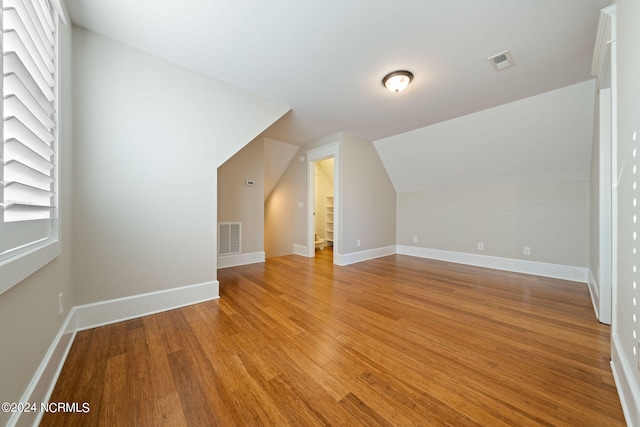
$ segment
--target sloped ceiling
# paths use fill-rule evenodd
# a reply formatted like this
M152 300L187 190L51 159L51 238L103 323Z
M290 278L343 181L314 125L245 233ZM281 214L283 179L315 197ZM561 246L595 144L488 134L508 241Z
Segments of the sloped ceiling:
M299 146L282 142L268 138L264 138L264 200L267 200L273 190L282 176L298 150Z
M547 180L584 179L589 176L594 104L595 81L591 80L447 121L375 141L374 145L378 151L397 192L406 192L459 187L479 186Z

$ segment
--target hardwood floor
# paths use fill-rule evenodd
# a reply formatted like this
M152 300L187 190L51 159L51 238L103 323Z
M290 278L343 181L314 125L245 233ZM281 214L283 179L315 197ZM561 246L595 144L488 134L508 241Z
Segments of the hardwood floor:
M218 270L222 299L78 333L50 402L89 402L89 414L49 413L43 419L42 426L156 426L313 425L526 426L624 426L624 419L609 365L609 328L596 321L585 284L517 274L396 255L344 267L332 266L328 250L313 259L290 256L269 259L266 263Z

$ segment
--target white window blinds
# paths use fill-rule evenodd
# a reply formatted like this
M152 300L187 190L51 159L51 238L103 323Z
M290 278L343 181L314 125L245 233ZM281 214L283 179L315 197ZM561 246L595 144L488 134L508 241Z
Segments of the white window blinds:
M2 70L3 117L2 136L2 168L0 177L3 185L2 198L2 245L0 253L6 254L50 237L56 212L57 106L56 12L48 0L2 0Z

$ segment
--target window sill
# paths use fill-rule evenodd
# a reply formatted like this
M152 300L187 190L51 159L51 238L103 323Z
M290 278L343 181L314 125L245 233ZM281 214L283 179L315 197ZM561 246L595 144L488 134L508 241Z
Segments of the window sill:
M5 292L34 273L60 255L60 245L59 240L55 239L4 260L0 262L0 294Z

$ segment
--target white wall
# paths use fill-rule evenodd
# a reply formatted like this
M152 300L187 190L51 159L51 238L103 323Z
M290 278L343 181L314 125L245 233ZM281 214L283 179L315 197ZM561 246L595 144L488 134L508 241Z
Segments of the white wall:
M241 252L244 254L264 251L264 146L262 138L256 138L218 168L218 222L242 222ZM252 188L246 185L246 180L253 180L255 184Z
M580 83L397 135L373 142L398 193L448 188L455 188L556 179L588 178L589 174L592 136L595 79Z
M259 97L79 28L74 29L74 136L75 140L74 261L74 279L77 284L77 302L83 304L216 280L217 167L285 113L288 107Z
M586 269L589 265L589 180L593 125L594 81L588 81L373 142L398 192L397 232L399 245L420 248L555 264ZM531 248L531 256L524 256L524 246ZM484 243L484 250L478 250L478 243Z
M267 258L292 254L293 245L306 246L306 210L307 172L306 151L324 145L340 140L340 134L333 134L326 137L313 141L298 149L293 158L265 202L265 250Z
M304 238L306 223L305 210L306 202L306 162L300 162L299 158L304 156L304 150L300 148L265 202L265 252L267 258L292 254L293 244L305 245ZM303 203L303 207L298 206L299 201Z
M59 344L55 351L64 350L64 345L55 340L73 306L208 281L216 280L216 222L217 206L216 169L233 154L286 112L288 107L264 99L134 50L80 28L61 26L60 51L61 70L60 145L60 237L62 252L58 258L0 296L0 334L6 347L0 353L0 401L18 402L29 386L52 344ZM45 380L36 385L35 397L45 396L47 382L55 373L47 371ZM58 315L58 293L64 293L64 314ZM12 414L0 413L0 424L4 425Z
M71 114L72 74L71 27L60 25L60 94L60 148L59 152L60 182L60 209L59 214L61 255L53 261L25 280L0 295L0 336L2 340L2 350L0 350L0 402L18 402L22 396L71 308L75 304L74 287L71 280L72 242L72 153ZM58 315L58 293L63 293L65 310L62 316ZM9 418L10 413L0 412L0 425L5 425Z
M522 183L404 193L398 193L398 244L417 247L563 265L586 268L588 264L589 238L589 180L578 180ZM524 256L524 246L531 248L531 256ZM478 250L478 243L484 243L484 250ZM413 243L413 236L418 237L418 243Z
M267 251L267 257L291 254L293 245L306 246L306 192L306 162L298 162L298 158L305 155L306 151L339 141L341 161L333 166L341 177L342 194L339 202L342 207L339 216L340 226L335 250L340 254L348 254L395 245L396 193L375 149L370 141L345 133L341 132L315 140L301 148L267 201L265 231ZM303 202L305 208L298 207L298 202ZM361 246L357 246L357 240L361 240Z
M377 152L371 141L345 133L343 133L340 172L342 185L339 236L340 254L347 254L391 246L396 244L396 193ZM362 246L356 246L359 239Z
M628 425L640 426L640 372L638 366L638 347L640 339L640 249L638 237L634 238L634 233L640 233L640 221L634 220L634 216L640 212L640 208L637 203L640 198L640 188L637 184L640 165L640 77L640 51L637 44L640 39L640 2L633 0L618 0L617 5L617 116L618 120L617 135L618 146L617 159L619 181L617 188L618 201L617 206L617 250L618 258L614 268L617 273L617 279L614 283L612 337L613 345L612 364Z

